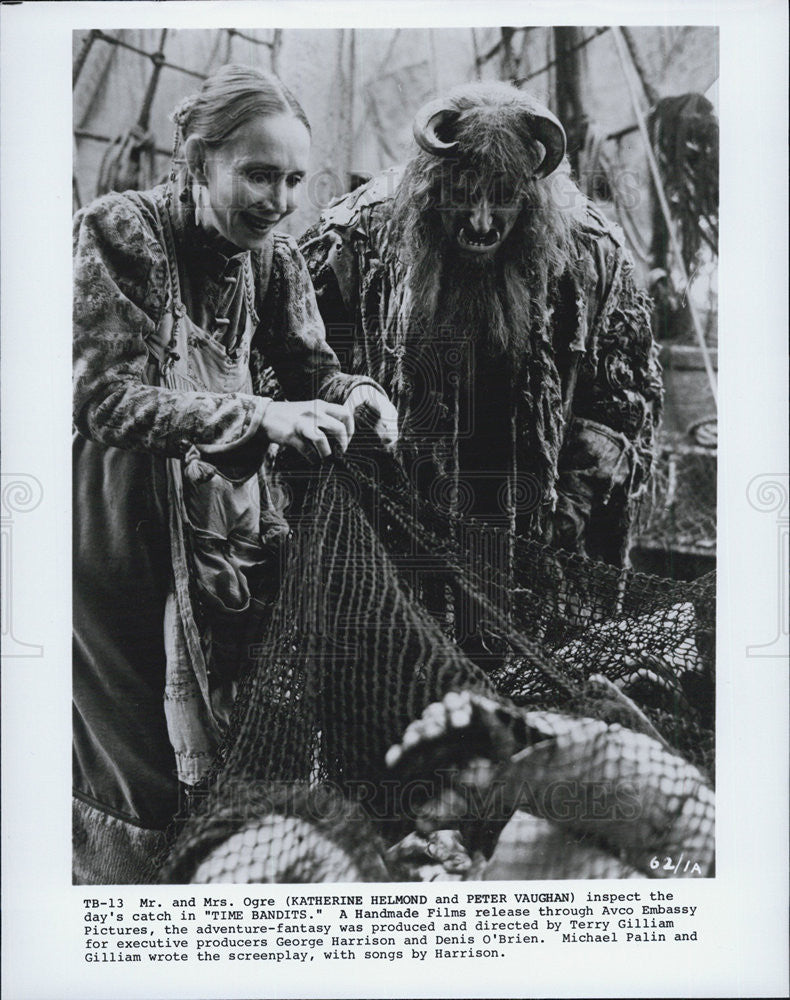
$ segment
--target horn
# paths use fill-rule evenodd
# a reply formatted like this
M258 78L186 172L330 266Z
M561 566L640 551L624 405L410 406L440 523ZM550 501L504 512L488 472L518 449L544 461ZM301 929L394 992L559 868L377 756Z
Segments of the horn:
M436 130L443 124L451 124L458 120L459 112L447 107L446 102L441 99L436 99L423 106L416 114L413 125L413 131L415 139L420 147L428 153L439 156L447 156L457 149L459 142L445 142L437 137Z
M545 178L555 171L562 161L566 152L566 134L561 122L546 108L538 105L528 111L528 115L532 137L544 147L545 153L542 160L535 170L534 177L539 178Z

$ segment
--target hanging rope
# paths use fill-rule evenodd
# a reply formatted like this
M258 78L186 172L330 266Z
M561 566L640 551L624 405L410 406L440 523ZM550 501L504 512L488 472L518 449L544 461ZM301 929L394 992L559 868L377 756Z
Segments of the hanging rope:
M158 51L149 55L154 65L136 123L109 145L103 156L98 175L96 190L97 196L113 191L130 189L139 190L150 187L156 182L155 153L154 137L149 130L151 109L158 85L160 75L165 62L164 50L168 29L163 29L160 35Z
M613 25L612 30L617 52L644 145L652 178L672 249L686 289L690 287L690 277L684 261L682 250L677 235L655 155L653 151L646 125L628 62L628 56L625 42L619 28ZM693 327L702 355L712 396L716 407L718 397L716 376L714 371L710 353L696 308L689 297L687 304Z

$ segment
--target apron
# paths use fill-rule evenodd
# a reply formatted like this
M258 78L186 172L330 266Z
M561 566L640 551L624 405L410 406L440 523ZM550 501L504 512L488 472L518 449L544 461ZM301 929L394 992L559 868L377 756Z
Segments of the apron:
M287 523L273 508L269 494L265 492L267 520L266 545L261 538L262 490L267 488L264 473L233 480L203 460L218 448L191 446L184 459L167 459L173 586L166 599L164 619L166 661L165 714L181 783L193 785L205 777L214 761L235 700L237 676L250 622L260 619L261 603L251 595L278 573L279 543L289 534ZM172 251L174 241L168 210L154 202L163 244L168 252L169 303L153 337L148 344L153 369L162 385L176 390L252 394L249 360L251 341L259 321L254 306L254 285L250 254L245 255L241 277L245 303L243 324L228 343L200 327L190 317L190 289Z

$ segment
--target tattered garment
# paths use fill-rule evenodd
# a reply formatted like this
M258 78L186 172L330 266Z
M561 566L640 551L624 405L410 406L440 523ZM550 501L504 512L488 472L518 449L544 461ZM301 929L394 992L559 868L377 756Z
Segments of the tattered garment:
M438 494L448 479L460 511L506 526L511 532L618 565L626 561L635 509L651 472L662 393L660 370L651 334L649 300L634 284L632 264L618 229L587 200L575 213L573 236L578 266L554 282L547 311L529 332L528 354L516 371L508 361L478 348L473 366L460 357L445 384L415 387L413 372L430 368L430 351L451 351L440 336L416 338L407 326L412 307L408 268L390 237L393 197L403 172L396 167L332 204L300 243L311 274L330 343L349 360L346 366L377 378L399 406L404 452L411 457L417 484ZM416 409L431 435L410 432Z

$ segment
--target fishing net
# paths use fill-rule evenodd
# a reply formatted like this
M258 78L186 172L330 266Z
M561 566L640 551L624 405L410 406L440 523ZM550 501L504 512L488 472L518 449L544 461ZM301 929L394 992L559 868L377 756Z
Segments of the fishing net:
M224 883L630 877L713 873L713 709L715 582L712 575L686 585L590 562L462 519L419 499L395 460L359 452L289 476L291 536L285 549L277 594L259 641L252 644L225 746L214 774L190 795L190 808L161 871L163 881ZM675 871L667 871L665 859L686 859Z
M652 483L652 494L642 513L639 540L640 545L650 548L704 556L714 557L716 548L717 461L715 447L681 447L663 450L654 468ZM712 434L715 445L715 424L713 432L701 423L699 433Z

